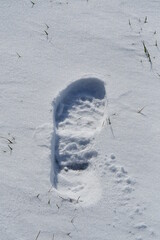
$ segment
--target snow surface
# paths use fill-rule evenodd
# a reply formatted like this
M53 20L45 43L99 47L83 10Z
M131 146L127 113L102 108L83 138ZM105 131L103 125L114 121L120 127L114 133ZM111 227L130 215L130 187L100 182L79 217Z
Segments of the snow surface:
M0 85L0 214L0 239L4 240L57 239L78 239L122 240L126 239L137 240L143 240L160 239L160 224L159 211L160 195L159 191L160 187L159 175L160 171L160 150L158 144L160 140L160 87L159 52L160 35L159 16L160 2L155 0L149 1L115 0L111 1L105 0L38 0L33 4L28 0L1 1L0 10L0 26L1 30L0 59L1 72ZM104 85L105 93L102 98L93 91L95 82L100 83L102 87L97 86L97 92L101 94ZM66 106L66 96L72 97ZM82 147L79 142L88 139ZM77 164L78 157L83 165Z

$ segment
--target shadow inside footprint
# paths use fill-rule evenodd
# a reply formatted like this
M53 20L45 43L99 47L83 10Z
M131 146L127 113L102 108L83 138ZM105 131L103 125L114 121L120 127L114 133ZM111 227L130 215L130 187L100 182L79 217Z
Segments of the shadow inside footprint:
M79 170L85 170L89 165L91 159L97 156L97 152L92 148L92 142L94 134L104 114L105 102L105 96L106 94L105 89L104 82L96 78L85 78L76 81L70 84L66 89L61 92L54 102L54 115L53 117L55 129L52 140L52 165L51 178L54 185L56 188L58 181L58 174L63 170L67 171L72 170L76 171Z

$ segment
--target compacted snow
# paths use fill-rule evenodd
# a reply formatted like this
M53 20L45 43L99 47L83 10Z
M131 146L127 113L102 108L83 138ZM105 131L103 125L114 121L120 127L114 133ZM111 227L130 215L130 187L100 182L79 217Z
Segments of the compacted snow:
M93 166L93 158L95 162L98 154L93 145L94 141L94 137L97 131L102 129L104 122L105 117L106 119L105 112L106 96L104 83L100 80L95 78L85 78L74 82L70 85L62 92L60 94L54 104L55 111L54 112L56 130L53 142L55 143L55 149L53 148L54 159L52 159L53 163L53 173L54 171L53 180L54 184L59 188L60 185L64 185L63 190L72 192L68 196L73 195L75 199L80 196L84 198L93 191L92 188L95 187L92 182L97 182L93 173L91 174ZM96 196L91 196L88 202L95 200ZM88 171L83 171L87 169L88 167Z
M160 53L159 49L160 39L159 13L160 5L159 1L116 0L112 1L104 0L41 0L33 1L7 0L0 3L0 27L1 31L0 58L1 73L0 82L0 240L44 240L51 239L120 240L160 240L160 216L159 211L160 195L159 191L160 187L159 175L160 171L160 151L159 147L160 137L160 69Z

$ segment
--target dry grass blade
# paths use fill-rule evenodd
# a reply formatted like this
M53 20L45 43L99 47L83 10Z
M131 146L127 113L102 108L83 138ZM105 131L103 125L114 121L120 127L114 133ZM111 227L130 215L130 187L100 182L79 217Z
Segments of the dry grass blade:
M131 28L132 28L130 19L129 18L128 23L130 27Z
M71 238L73 238L71 236L71 232L68 232L67 235L68 236Z
M39 231L35 239L36 240L37 240L41 232L42 231Z
M158 44L156 39L155 44L155 45L158 49Z
M47 37L48 40L48 33L45 29L44 31L46 35Z
M75 218L74 216L71 220L71 222L76 231L78 231L74 223L74 218Z
M150 55L148 50L146 46L144 41L142 41L143 46L144 48L144 52L149 61L151 65L152 68L152 63Z
M58 210L60 209L60 207L57 203L56 205Z
M47 28L48 31L49 27L47 24L45 24Z
M51 187L48 191L49 194L53 188L53 186L51 186Z
M40 194L38 194L35 196L39 199Z
M145 23L147 23L147 17L146 15L144 22Z
M9 143L9 144L13 144L13 141L12 141L8 138L0 136L0 138L7 140Z
M30 1L32 5L32 9L34 7L35 3L32 1Z
M113 136L114 139L115 137L112 126L111 121L109 116L108 118L107 121L108 119L108 124L110 127L111 132Z
M12 152L13 148L8 144L8 146L11 152Z
M160 78L160 74L158 73L157 74Z
M21 59L21 56L17 51L16 53L19 59L20 57Z
M137 113L141 113L142 111L145 107L146 106L142 107L140 110L139 109Z
M145 116L145 115L146 114L142 113L143 109L147 106L142 107L139 111L138 109L137 113L138 113Z

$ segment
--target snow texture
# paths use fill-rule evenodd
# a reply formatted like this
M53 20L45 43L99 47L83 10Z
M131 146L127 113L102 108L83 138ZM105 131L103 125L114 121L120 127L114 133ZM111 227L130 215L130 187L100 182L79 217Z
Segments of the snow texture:
M0 217L0 240L64 240L68 239L81 240L160 240L160 219L159 214L160 190L160 150L159 146L160 138L160 26L160 1L118 0L111 1L107 0L5 0L0 3L0 27L1 31L0 58Z

